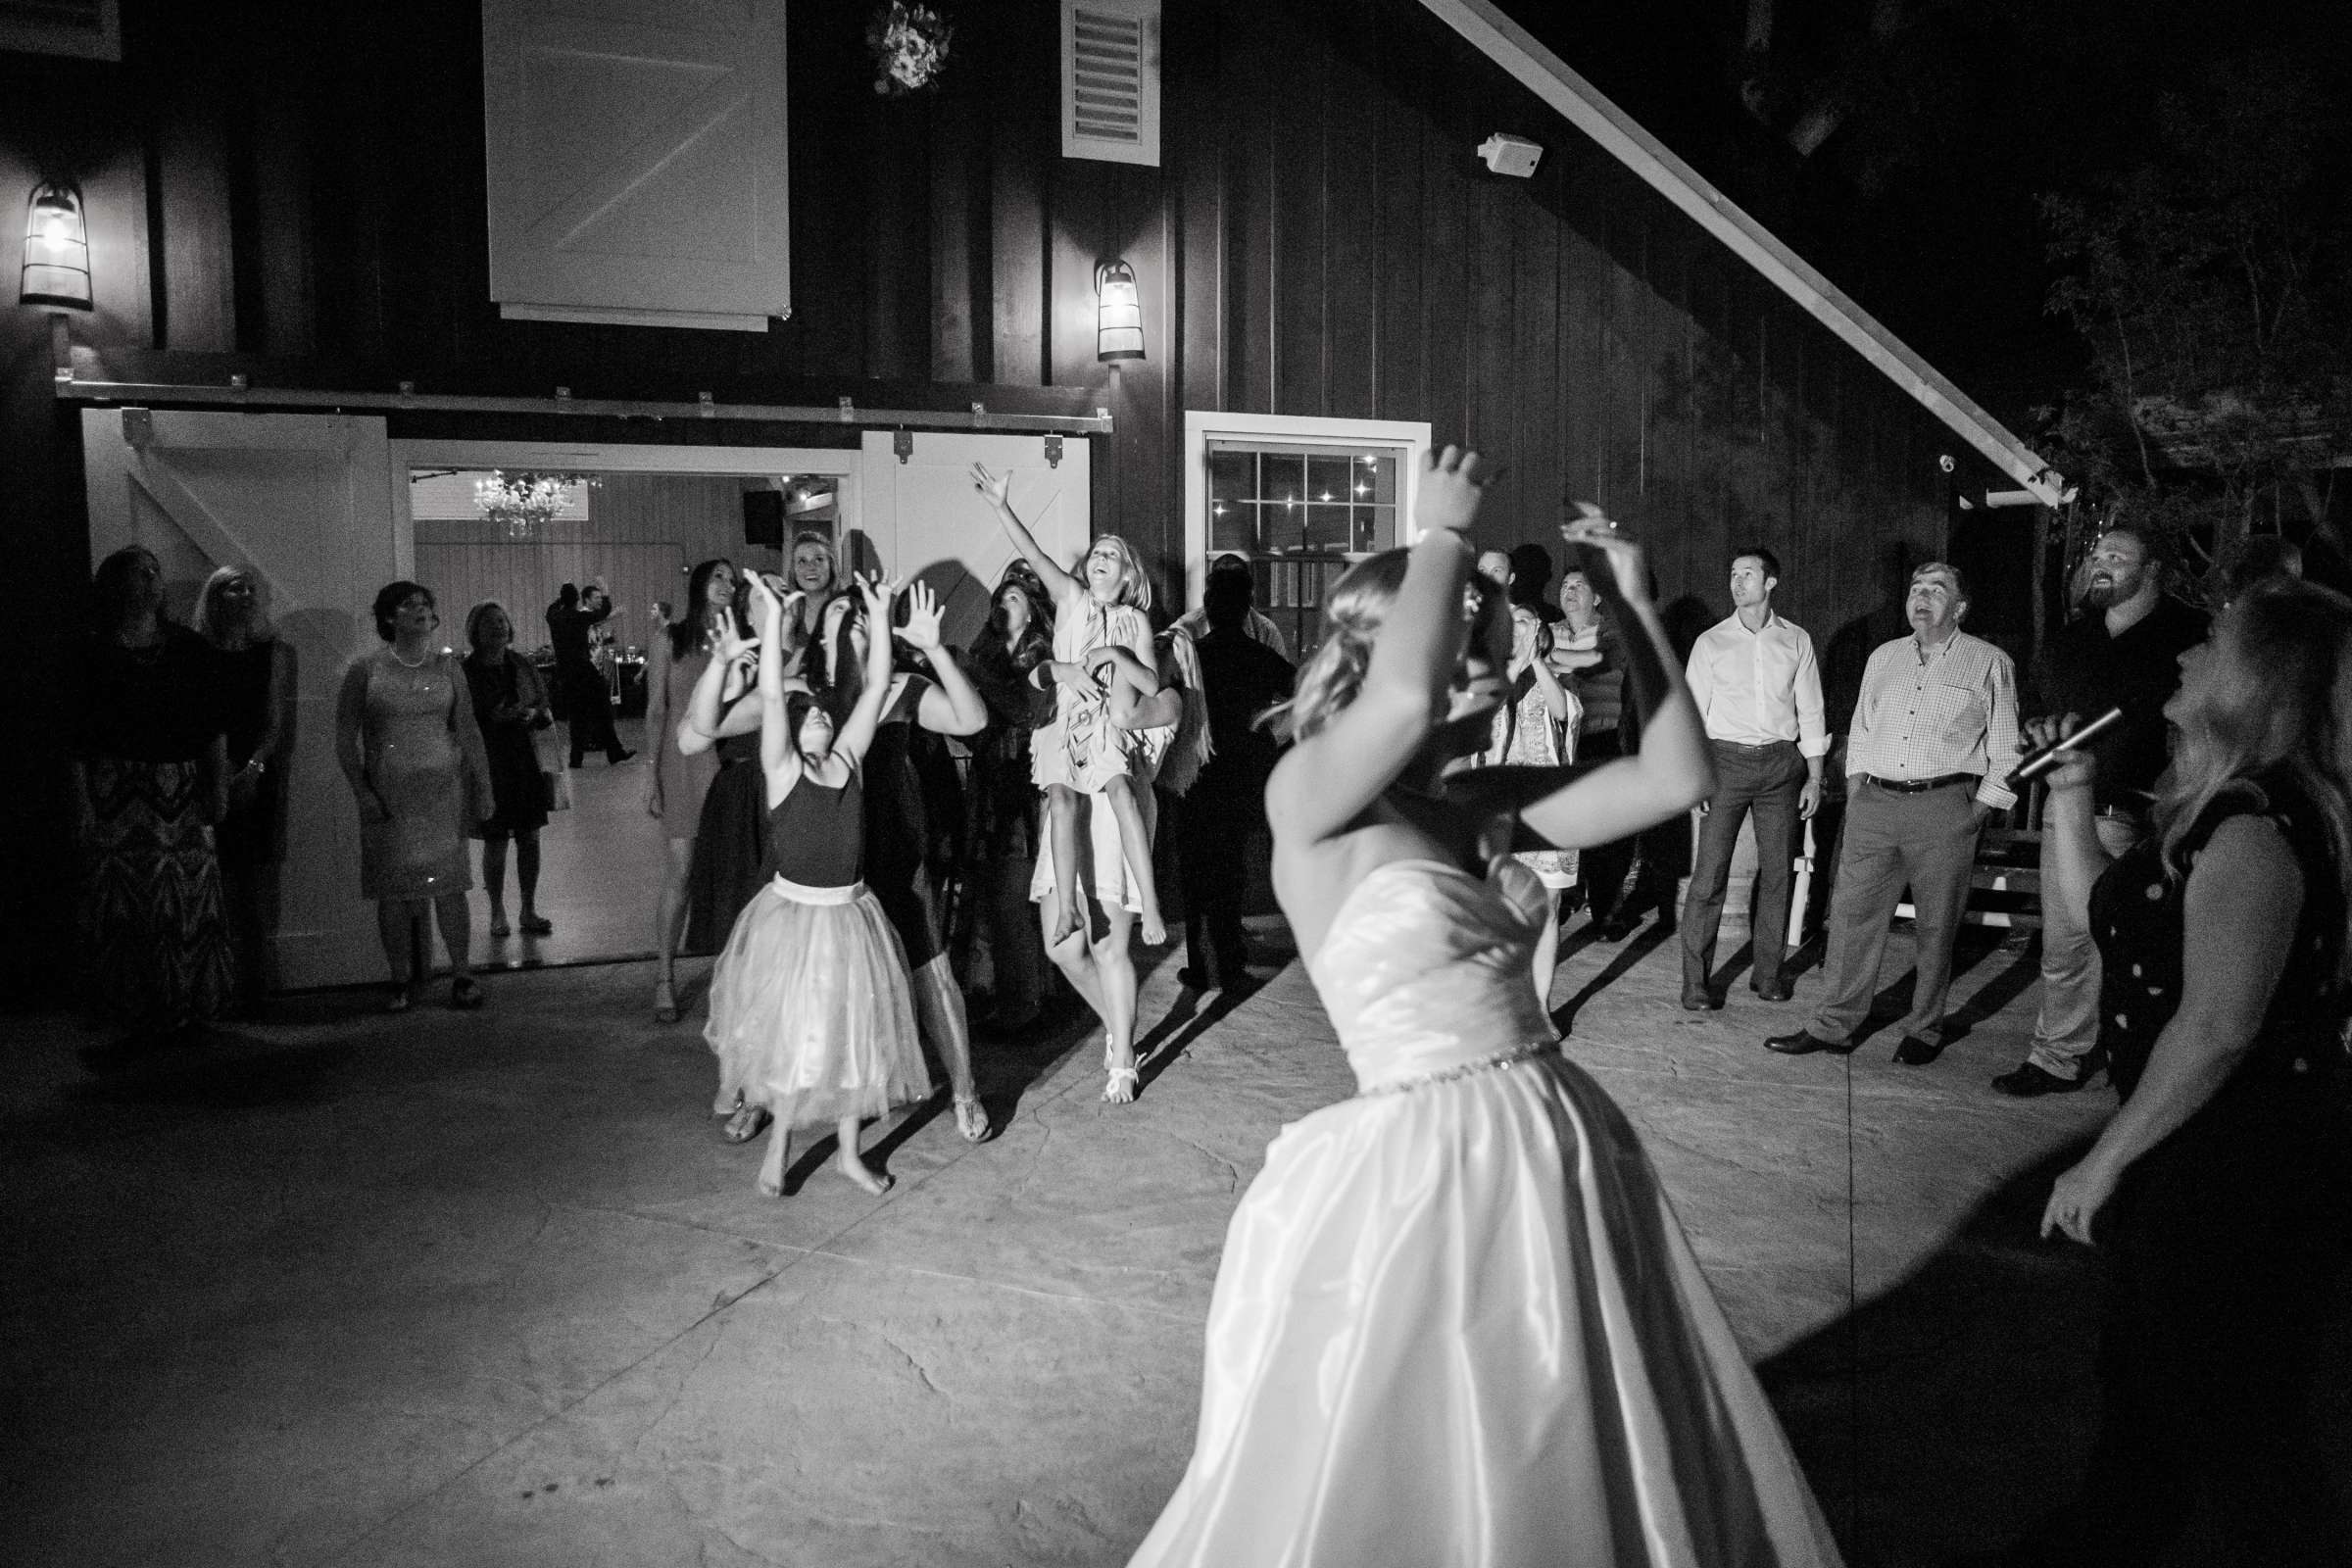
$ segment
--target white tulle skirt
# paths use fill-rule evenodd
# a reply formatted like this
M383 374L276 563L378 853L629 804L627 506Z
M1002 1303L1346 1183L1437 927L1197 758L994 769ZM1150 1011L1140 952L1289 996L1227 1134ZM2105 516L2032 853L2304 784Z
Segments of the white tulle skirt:
M741 912L713 970L707 1039L719 1060L721 1104L741 1095L746 1102L777 1110L790 1100L792 1127L832 1124L846 1117L869 1118L928 1097L934 1090L919 1045L903 947L877 901L861 884L841 888L808 888L774 878Z
M1361 1568L1378 1563L1488 1568L1786 1568L1839 1561L1819 1508L1625 1117L1583 1072L1549 1050L1392 1093L1375 1092L1311 1114L1281 1132L1232 1221L1210 1309L1197 1449L1176 1493L1133 1560L1134 1568Z

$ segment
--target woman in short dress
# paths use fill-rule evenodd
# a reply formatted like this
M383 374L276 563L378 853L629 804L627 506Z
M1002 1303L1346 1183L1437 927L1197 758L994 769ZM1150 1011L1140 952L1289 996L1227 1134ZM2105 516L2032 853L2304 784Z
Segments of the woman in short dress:
M431 929L437 922L453 975L448 1004L461 1008L478 1007L485 999L470 966L468 892L472 886L466 833L490 808L493 793L480 732L460 660L433 640L439 622L434 595L422 585L402 579L380 589L371 608L375 629L384 646L352 662L343 682L337 707L337 759L355 796L361 823L361 893L377 904L379 931L392 980L386 1010L406 1011L430 965Z

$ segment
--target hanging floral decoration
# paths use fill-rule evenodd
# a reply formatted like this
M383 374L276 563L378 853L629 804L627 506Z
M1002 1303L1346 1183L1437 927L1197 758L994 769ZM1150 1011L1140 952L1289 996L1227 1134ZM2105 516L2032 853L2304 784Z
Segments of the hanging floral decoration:
M955 25L932 7L892 0L876 11L867 30L867 42L874 56L878 74L873 90L882 96L902 96L934 84L948 59Z
M502 524L511 539L534 538L543 526L570 504L576 489L599 487L602 479L592 474L554 471L499 469L476 481L473 499L488 519Z

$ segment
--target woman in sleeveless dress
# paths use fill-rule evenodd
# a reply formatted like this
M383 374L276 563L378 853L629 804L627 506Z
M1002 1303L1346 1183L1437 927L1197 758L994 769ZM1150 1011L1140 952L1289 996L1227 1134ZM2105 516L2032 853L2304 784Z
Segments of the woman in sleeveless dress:
M379 932L393 983L386 1008L400 1012L412 1005L415 986L429 968L432 926L438 925L453 974L449 1004L460 1009L480 1006L485 998L470 968L468 890L472 886L466 833L491 808L493 798L486 757L465 675L456 657L434 645L438 618L433 593L418 583L397 580L379 591L372 606L375 628L385 646L349 665L338 701L336 747L339 763L355 796L361 823L361 895L377 903Z
M651 640L645 734L655 756L644 801L648 814L661 824L668 851L656 909L657 979L654 1005L657 1022L675 1022L680 1014L675 992L675 961L686 923L689 885L694 869L696 838L706 797L721 765L715 749L682 750L678 734L697 682L712 657L722 621L741 622L736 607L737 570L728 560L716 558L699 563L689 574L685 613Z
M830 1122L837 1127L839 1171L870 1194L886 1192L890 1180L866 1167L858 1152L860 1120L930 1096L899 937L862 876L862 772L889 688L889 639L874 638L865 686L837 732L830 711L807 693L785 693L782 621L790 607L756 577L749 586L761 636L759 675L761 760L772 822L771 881L741 913L713 971L708 1038L719 1061L722 1092L770 1115L774 1126L757 1185L763 1195L780 1197L792 1131ZM865 581L858 590L871 614L884 619L896 586Z
M1446 777L1446 763L1486 742L1493 683L1448 707L1465 652L1466 528L1481 496L1478 459L1447 449L1422 475L1419 544L1361 563L1332 591L1325 641L1301 675L1287 720L1298 740L1268 785L1276 891L1360 1083L1358 1096L1285 1129L1233 1219L1210 1308L1200 1430L1190 1468L1134 1561L1152 1568L1477 1563L1482 1568L1836 1563L1826 1525L1628 1122L1596 1085L1566 1059L1527 978L1538 923L1497 894L1477 843L1505 810L1520 818L1523 848L1573 848L1672 818L1708 794L1713 779L1701 728L1642 586L1639 554L1595 514L1564 531L1608 553L1642 627L1637 681L1650 718L1641 755L1587 772L1494 766Z
M917 581L907 592L907 621L894 635L928 662L929 673L894 669L865 766L864 825L867 879L903 943L921 1032L937 1051L950 1080L954 1114L959 1135L969 1142L984 1142L993 1132L976 1087L966 1007L948 951L946 921L925 856L930 842L930 813L912 753L916 729L958 738L976 734L987 725L987 705L957 663L942 649L939 602L927 586ZM836 714L846 714L862 697L874 640L884 644L886 665L894 633L876 628L865 606L836 599L803 666L812 688Z
M2213 1521L2197 1561L2286 1568L2344 1562L2348 1520L2330 1516L2327 1452L2312 1403L2321 1368L2344 1354L2328 1334L2330 1286L2341 1279L2352 1229L2352 1096L2342 1034L2352 1011L2352 931L2346 924L2352 831L2352 601L2319 586L2284 579L2250 590L2216 617L2208 643L2181 655L2182 683L2163 710L2180 737L2147 838L2110 862L2092 827L2092 760L2080 755L2051 770L2046 817L2059 884L2083 897L2101 958L2100 1046L2123 1104L2086 1155L2055 1181L2041 1228L2099 1248L2110 1272L2098 1357L2102 1426L2079 1495L1998 1560L2019 1565L2167 1562L2200 1507ZM2047 745L2072 723L2035 720L2032 741Z

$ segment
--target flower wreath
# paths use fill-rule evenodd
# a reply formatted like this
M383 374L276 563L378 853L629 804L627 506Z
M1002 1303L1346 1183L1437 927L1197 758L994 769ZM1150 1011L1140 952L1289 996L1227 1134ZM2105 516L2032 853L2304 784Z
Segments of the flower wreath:
M878 75L873 88L878 95L901 96L934 84L948 58L955 25L932 7L892 0L876 12L867 31L867 42L875 58Z

